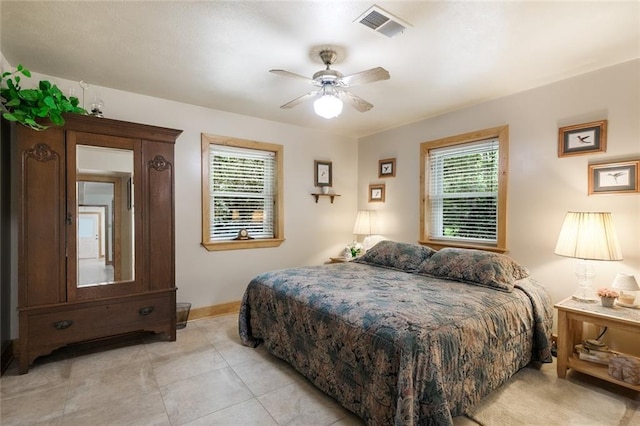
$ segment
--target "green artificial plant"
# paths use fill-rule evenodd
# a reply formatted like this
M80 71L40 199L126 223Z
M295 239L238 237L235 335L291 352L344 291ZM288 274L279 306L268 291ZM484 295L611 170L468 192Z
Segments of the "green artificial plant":
M65 123L62 113L71 113L86 114L85 110L78 106L79 102L78 98L74 97L66 98L58 87L45 80L40 81L37 89L22 89L20 85L21 76L31 77L30 71L19 64L14 72L3 72L0 79L0 100L2 115L6 120L17 122L35 130L43 130L49 127L38 122L37 119L48 119L55 125L61 126Z

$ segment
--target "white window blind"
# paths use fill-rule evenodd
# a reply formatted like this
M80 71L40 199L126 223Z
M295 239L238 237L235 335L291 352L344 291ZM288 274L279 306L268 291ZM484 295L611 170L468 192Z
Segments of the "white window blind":
M235 238L240 229L246 228L252 238L274 238L274 219L276 167L275 152L210 144L210 151L210 237L211 241L228 240Z
M461 241L467 243L497 244L498 222L499 140L498 138L432 149L428 153L429 175L429 194L430 216L429 237L433 239Z

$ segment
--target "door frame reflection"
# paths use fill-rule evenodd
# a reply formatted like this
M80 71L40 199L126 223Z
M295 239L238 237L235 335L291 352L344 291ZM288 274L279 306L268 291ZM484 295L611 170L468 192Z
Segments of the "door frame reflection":
M123 202L122 194L122 177L118 176L82 173L77 175L77 182L92 182L109 183L113 184L113 193L112 204L110 207L110 214L107 215L111 221L111 228L106 224L106 240L112 242L110 256L114 271L114 278L112 282L106 283L91 283L96 285L116 283L122 280L122 268L121 255L122 235L121 212ZM83 206L90 206L93 204L82 204L78 201L78 207Z

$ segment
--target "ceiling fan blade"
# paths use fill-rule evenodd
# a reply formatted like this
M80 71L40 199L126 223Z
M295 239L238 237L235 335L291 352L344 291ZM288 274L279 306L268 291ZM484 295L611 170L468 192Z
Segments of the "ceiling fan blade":
M285 70L277 69L271 69L273 70L269 70L269 72L282 76L295 78L304 80L311 84L317 83L315 81L307 77L291 72Z
M381 67L377 67L368 70L353 74L342 77L340 80L341 85L348 87L358 85L369 83L377 81L390 79L390 75L388 71Z
M293 107L303 102L318 96L319 95L319 91L313 91L294 99L283 105L279 107L283 109L288 109Z
M338 93L341 99L353 107L360 112L364 112L368 111L373 108L373 105L367 101L347 91L339 90Z

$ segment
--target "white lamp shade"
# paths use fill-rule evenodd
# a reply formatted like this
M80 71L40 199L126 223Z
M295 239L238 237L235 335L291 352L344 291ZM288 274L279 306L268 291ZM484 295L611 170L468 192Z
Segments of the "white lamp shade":
M377 232L376 215L376 211L372 210L360 210L357 214L356 220L354 225L353 234L360 235L371 235Z
M640 290L640 288L634 276L629 274L618 273L612 284L612 288L619 290L626 291L636 291Z
M343 107L343 103L338 97L333 95L326 94L318 98L314 103L314 109L316 114L326 119L337 117L342 111Z
M568 212L565 218L559 235L554 253L559 255L581 259L610 261L623 259L616 232L613 225L611 213L607 212Z

